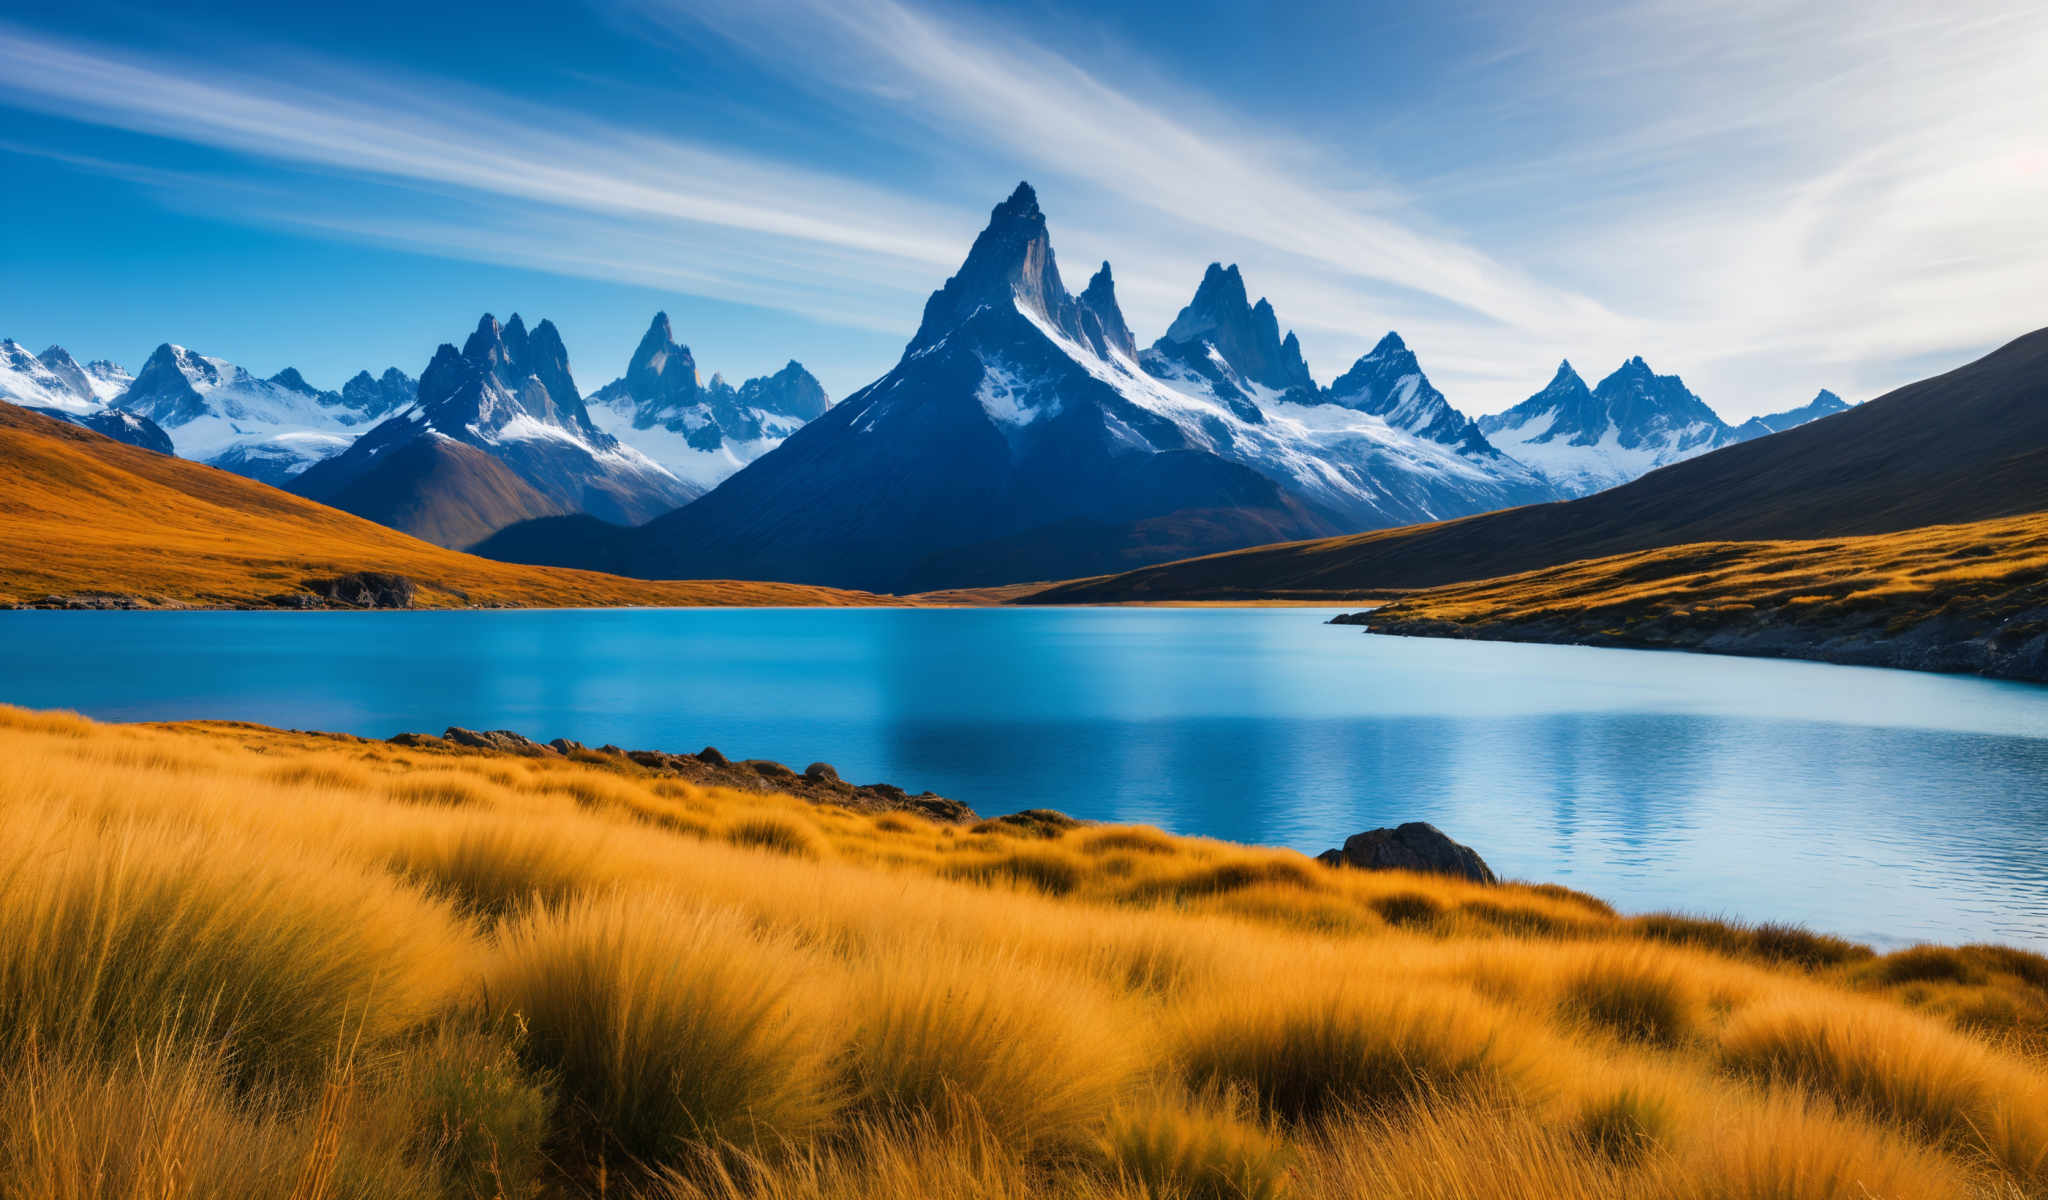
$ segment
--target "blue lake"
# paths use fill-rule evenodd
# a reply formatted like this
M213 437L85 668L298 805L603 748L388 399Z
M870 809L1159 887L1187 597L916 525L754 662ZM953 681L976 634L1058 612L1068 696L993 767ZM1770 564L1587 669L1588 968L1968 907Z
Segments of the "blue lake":
M1999 940L2048 949L2048 688L1915 673L1664 653L1385 638L1323 623L1333 609L971 609L965 610L665 610L365 614L0 612L0 701L122 720L216 717L380 736L457 724L617 745L832 763L848 778L934 790L992 814L1032 806L1316 852L1363 828L1421 818L1474 845L1502 874L1581 887L1623 906L1790 920L1888 945L1915 940Z

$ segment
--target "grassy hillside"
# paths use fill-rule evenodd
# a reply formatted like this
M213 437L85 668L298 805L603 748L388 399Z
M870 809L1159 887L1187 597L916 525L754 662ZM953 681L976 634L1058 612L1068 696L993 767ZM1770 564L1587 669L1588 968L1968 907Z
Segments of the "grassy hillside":
M572 570L515 566L446 550L370 522L225 472L132 447L10 405L0 404L0 604L34 601L46 595L103 592L200 605L262 604L272 595L299 591L304 581L367 570L404 574L421 584L420 605L508 605L541 606L744 604L820 605L880 602L881 598L825 588L723 581L647 582Z
M1227 600L1269 597L1340 600L1504 576L1592 558L1702 542L1832 538L1993 519L2048 510L2048 330L2039 330L1955 371L1912 384L1838 415L1663 468L1626 485L1571 502L1536 505L1434 524L1219 554L1061 585L1039 594L1039 602Z
M1605 558L1407 596L1360 619L1378 631L1405 634L1697 649L1984 673L2048 681L2048 513L2004 520L1931 527L1896 534L1814 541L1704 543Z
M540 758L437 750L224 724L129 728L0 707L0 1193L12 1197L417 1197L893 1198L1387 1197L1411 1200L1822 1200L2048 1196L2048 959L1999 948L1919 948L1885 956L1796 930L1617 914L1564 889L1327 870L1298 855L1041 818L956 827L700 788L602 755Z

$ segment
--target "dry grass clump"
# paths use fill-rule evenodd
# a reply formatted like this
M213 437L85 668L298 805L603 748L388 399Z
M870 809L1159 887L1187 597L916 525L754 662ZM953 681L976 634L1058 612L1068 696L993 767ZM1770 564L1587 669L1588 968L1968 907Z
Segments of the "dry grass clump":
M1754 1008L1735 1017L1721 1037L1721 1057L1732 1067L1766 1079L1806 1086L1845 1105L1910 1129L1934 1144L1954 1144L1980 1151L2033 1186L2048 1185L2048 1090L2040 1076L1960 1035L1913 1014L1851 1002L1828 1003L1813 999Z
M1664 1048L1674 1047L1696 1035L1704 1024L1705 1006L1685 965L1667 956L1648 954L1641 948L1632 947L1604 952L1569 971L1562 984L1561 1006L1566 1015L1621 1038Z
M410 804L458 807L488 807L500 796L500 789L490 781L475 775L454 771L420 771L391 780L386 786L387 792L394 800Z
M1466 1090L1478 1084L1507 1082L1513 1070L1507 1051L1512 1035L1497 1014L1472 994L1312 979L1266 980L1261 987L1213 996L1189 1006L1176 1048L1190 1087L1243 1088L1266 1110L1287 1120L1311 1120L1348 1109L1378 1109L1429 1092Z
M224 1054L244 1078L308 1079L329 1062L337 1044L402 1028L444 1001L470 960L447 908L362 868L322 857L147 828L56 827L12 813L0 823L0 844L10 848L0 866L0 1052L29 1043L57 1053L117 1061L137 1042L169 1039Z
M1117 1026L1110 1004L1091 986L1018 963L960 952L934 954L928 947L905 947L875 958L854 981L849 1000L855 1025L850 1048L852 1074L863 1104L882 1115L940 1121L965 1109L1005 1144L1024 1150L1069 1148L1084 1141L1102 1121L1144 1057L1142 1032Z
M1141 1197L1176 1197L1180 1200L1280 1200L1289 1193L1294 1155L1283 1136L1251 1116L1239 1095L1229 1094L1204 1101L1155 1097L1119 1109L1112 1117L1102 1147L1117 1181Z
M2000 947L1921 948L1883 956L1807 931L1679 918L1622 918L1568 890L1322 868L1295 854L1029 815L972 829L692 785L620 760L511 759L223 724L121 728L0 707L0 1031L0 1195L36 1200L129 1196L385 1200L644 1198L1134 1200L1363 1196L1450 1200L1829 1200L1932 1196L2003 1200L2048 1192L2048 959Z
M495 920L530 903L555 904L605 878L607 837L579 825L541 818L515 823L482 814L465 812L429 827L408 831L409 836L394 841L387 859L392 869L449 898L467 913Z
M1051 895L1064 895L1074 891L1086 876L1086 869L1073 855L1059 848L1027 844L995 853L962 859L948 864L944 872L952 878L982 883L1000 883L1023 886Z
M735 845L763 850L791 857L813 859L825 857L829 848L816 827L791 815L776 813L763 813L741 819L727 828L725 838Z
M587 1119L599 1154L607 1142L646 1162L675 1161L690 1144L724 1141L756 1146L807 1136L831 1122L837 1100L826 1080L831 1006L806 985L803 961L791 948L760 937L741 916L658 895L615 895L530 914L506 930L484 986L491 1006L525 1028L524 1056L532 1066L551 1073Z
M1653 940L1707 949L1732 956L1815 969L1838 966L1872 958L1871 949L1832 935L1816 933L1799 926L1776 923L1748 924L1722 919L1710 919L1660 912L1631 919L1630 924L1640 936Z
M1777 1091L1754 1103L1726 1110L1670 1164L1666 1196L1712 1200L1954 1200L1964 1197L2001 1195L1996 1184L1987 1186L1963 1165L1898 1133L1842 1116L1796 1092Z

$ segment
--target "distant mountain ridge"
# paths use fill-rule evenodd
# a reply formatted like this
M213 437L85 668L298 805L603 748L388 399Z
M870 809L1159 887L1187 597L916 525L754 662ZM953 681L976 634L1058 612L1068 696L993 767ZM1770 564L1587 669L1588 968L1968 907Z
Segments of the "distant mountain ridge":
M666 312L657 312L622 376L589 396L594 421L623 443L636 448L700 491L709 489L779 443L802 424L822 414L832 403L823 386L794 359L773 375L748 379L737 390L715 373L707 384L700 380L690 348L676 343Z
M344 452L311 468L292 482L290 490L450 546L465 545L512 521L569 512L587 512L602 520L628 524L648 519L688 501L696 492L657 463L604 432L594 423L573 379L566 350L554 323L543 319L530 332L518 313L503 325L486 313L460 349L444 342L420 377L416 400L363 435Z
M1568 360L1561 362L1550 383L1529 398L1502 413L1479 417L1478 427L1495 445L1540 472L1568 497L1583 496L1630 481L1655 469L1728 445L1782 431L1849 407L1830 391L1803 407L1730 426L1675 375L1659 375L1637 355L1589 389Z

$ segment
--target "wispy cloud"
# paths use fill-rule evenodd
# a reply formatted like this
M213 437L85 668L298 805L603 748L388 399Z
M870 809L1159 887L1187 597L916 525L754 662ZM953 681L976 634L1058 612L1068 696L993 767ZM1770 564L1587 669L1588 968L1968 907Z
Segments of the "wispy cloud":
M1775 0L1589 0L1570 9L1501 6L1444 89L1383 117L1471 145L1469 155L1388 153L1369 165L1357 146L1305 144L1250 119L1129 46L1063 47L1000 19L912 0L593 0L610 12L696 42L709 29L809 105L836 110L902 159L902 171L827 170L671 130L649 132L457 83L273 52L254 71L74 42L0 23L0 102L231 152L290 168L260 189L228 174L81 162L240 219L455 256L688 291L868 330L907 332L922 298L957 262L989 202L915 180L1036 181L1068 263L1109 257L1140 331L1164 326L1208 259L1238 260L1304 339L1326 377L1389 328L1400 328L1453 399L1474 410L1498 409L1537 387L1561 355L1594 371L1640 351L1735 417L1800 401L1817 385L1869 396L1940 353L1962 354L2048 321L2038 296L2048 264L2048 9L1972 0L1932 10L1907 0L1869 0L1849 12Z

